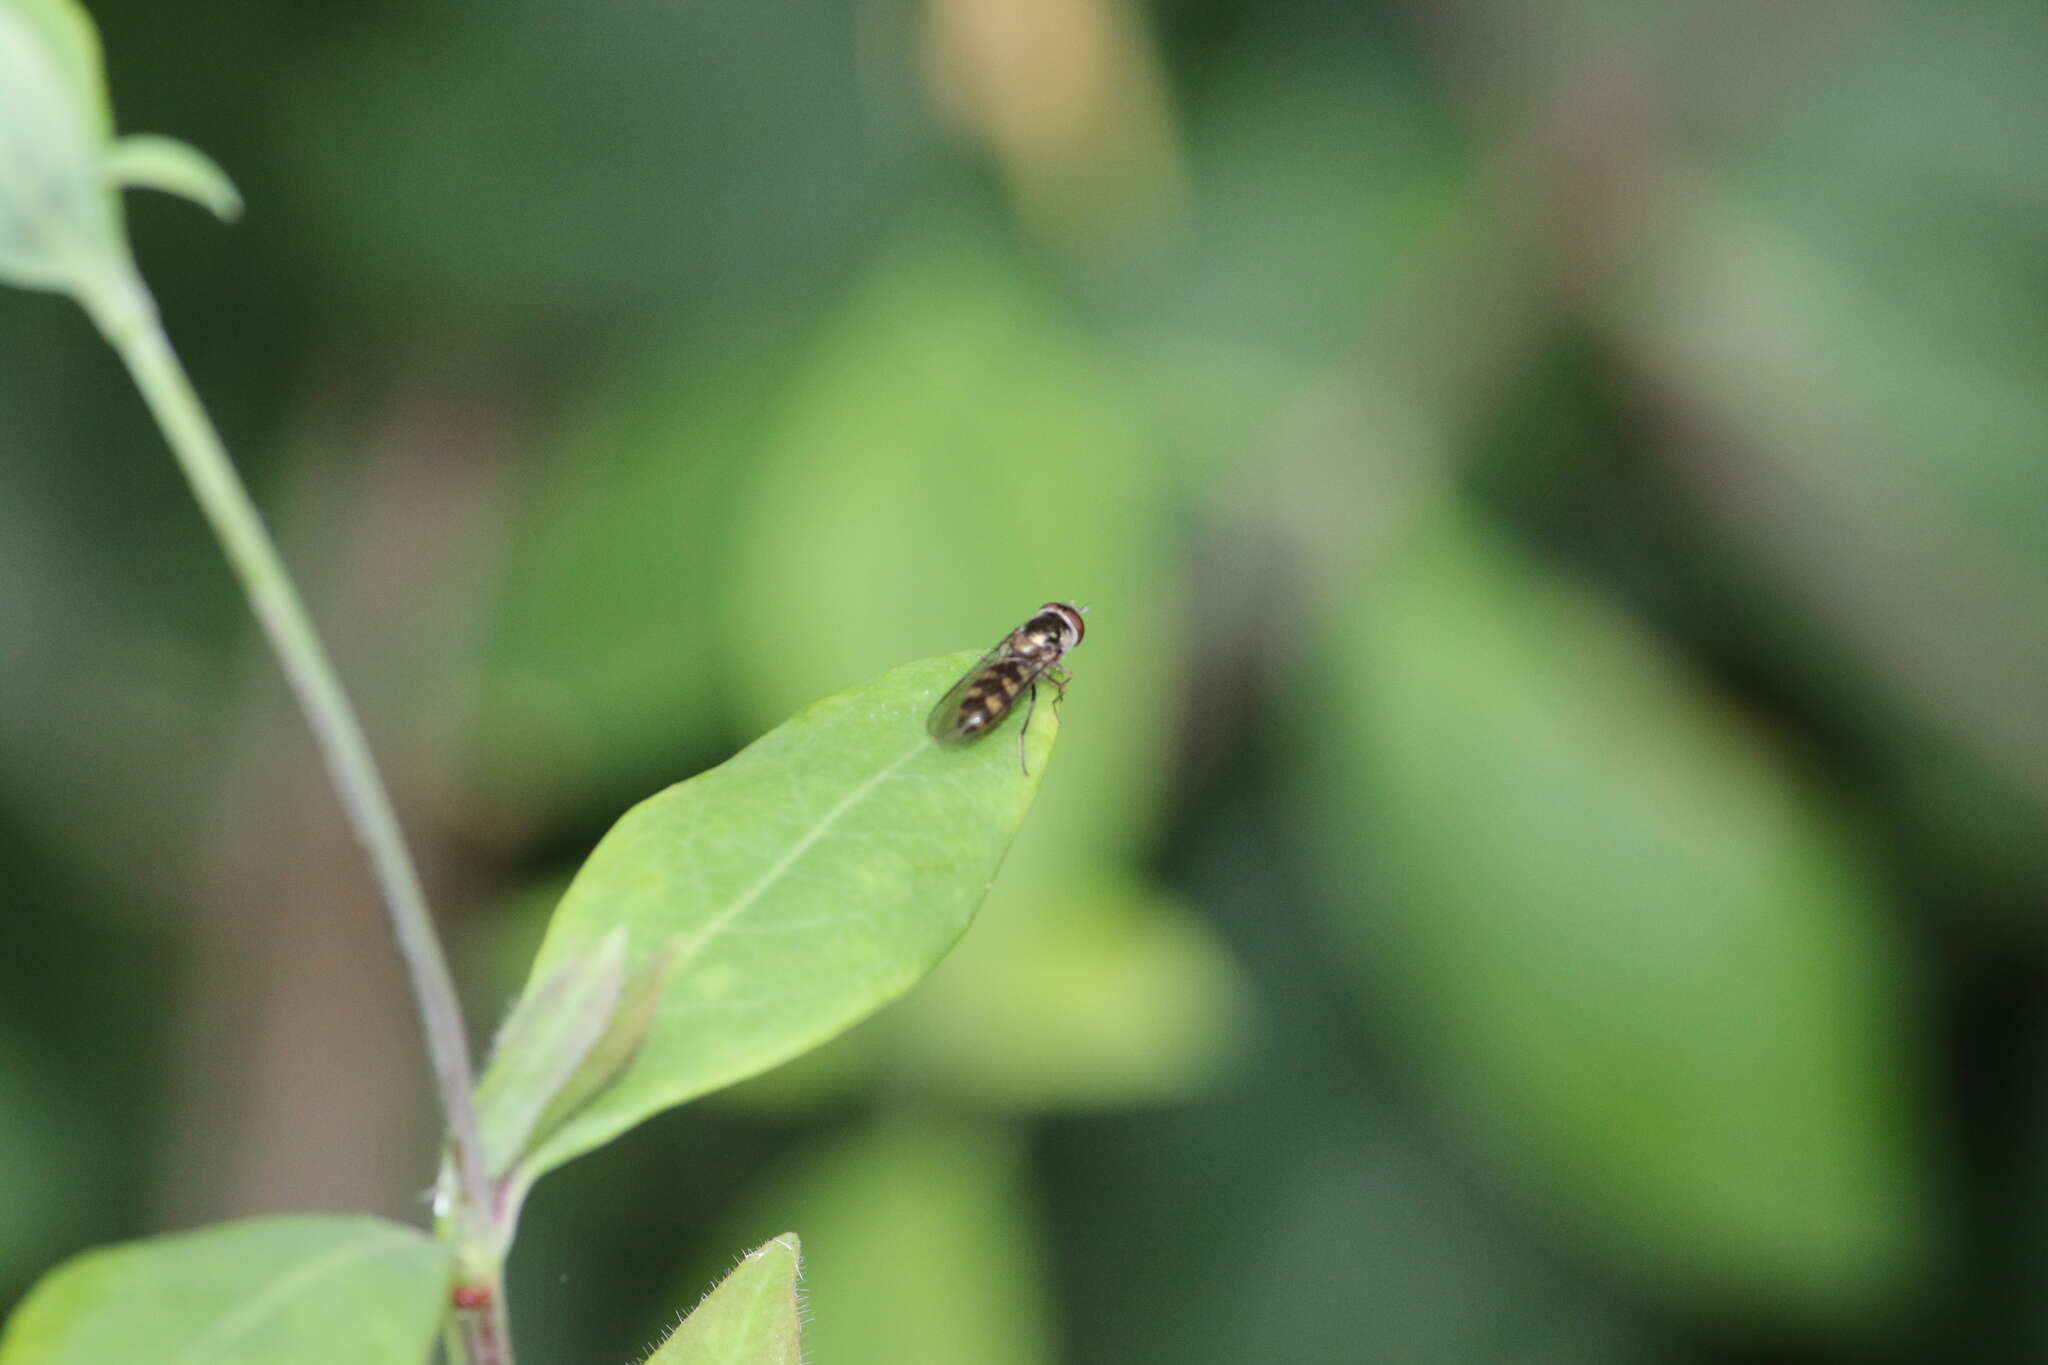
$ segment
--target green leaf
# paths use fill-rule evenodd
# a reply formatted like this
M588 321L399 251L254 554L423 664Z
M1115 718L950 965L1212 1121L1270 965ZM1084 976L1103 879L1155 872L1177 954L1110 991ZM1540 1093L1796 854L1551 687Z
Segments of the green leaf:
M45 1275L13 1314L0 1338L0 1365L110 1365L111 1361L156 1365L420 1365L431 1349L448 1299L448 1268L445 1250L416 1229L371 1218L308 1215L253 1219L89 1251Z
M752 1251L703 1301L649 1359L646 1365L799 1365L801 1359L797 1292L801 1248L796 1234L786 1232Z
M111 338L149 324L155 310L130 257L116 184L148 184L198 199L218 211L239 209L239 200L223 173L201 154L165 138L134 138L110 149L111 117L105 95L96 33L83 10L65 0L0 0L0 283L71 293Z
M533 970L538 981L619 926L628 934L628 961L639 969L680 940L654 1025L630 1068L538 1147L526 1167L530 1178L602 1143L653 1113L772 1067L828 1039L909 989L958 939L988 890L1046 769L1059 722L1055 707L1039 705L1028 733L1029 773L1021 770L1017 721L977 745L942 749L924 727L929 708L980 655L970 651L905 665L868 684L817 703L719 767L657 795L631 810L602 841L563 897Z
M209 210L223 221L234 221L245 208L240 194L224 171L212 159L187 144L171 138L154 135L134 135L117 139L106 152L103 168L112 184L123 187L154 189L183 197Z
M1609 608L1553 582L1446 518L1371 566L1328 624L1337 649L1332 711L1317 734L1316 812L1336 821L1325 850L1327 882L1390 1028L1493 1159L1542 1203L1563 1203L1574 1223L1636 1274L1764 1311L1840 1322L1895 1300L1927 1269L1932 1232L1905 965L1867 871L1781 757L1690 683Z
M45 48L87 110L95 137L103 139L111 134L111 115L105 87L102 56L97 32L88 12L73 0L0 0L0 9L12 10L36 30Z
M523 995L501 1029L488 1066L476 1088L475 1097L489 1174L501 1176L547 1126L542 1120L586 1062L617 1011L625 982L626 935L616 928L589 951L570 956Z
M805 1153L786 1179L769 1186L745 1220L773 1224L801 1215L805 1229L806 1350L815 1361L883 1362L900 1365L1048 1365L1056 1359L1043 1251L1026 1186L1019 1130L1000 1123L953 1122L935 1112L889 1114L872 1128Z
M31 288L84 291L126 262L114 199L100 176L99 130L94 127L92 106L76 86L62 47L52 47L50 31L13 6L0 7L0 151L0 282Z

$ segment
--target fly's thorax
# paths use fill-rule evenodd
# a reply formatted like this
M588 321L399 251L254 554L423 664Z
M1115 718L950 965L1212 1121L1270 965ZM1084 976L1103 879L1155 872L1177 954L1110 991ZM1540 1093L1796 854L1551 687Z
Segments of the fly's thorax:
M1025 654L1040 662L1042 666L1049 666L1081 642L1085 631L1081 616L1077 609L1065 603L1048 603L1010 637L1009 644L1012 650Z
M1013 634L1008 643L1007 653L1010 657L1028 660L1042 668L1056 661L1067 649L1064 638L1056 625L1046 624L1046 618L1038 618Z

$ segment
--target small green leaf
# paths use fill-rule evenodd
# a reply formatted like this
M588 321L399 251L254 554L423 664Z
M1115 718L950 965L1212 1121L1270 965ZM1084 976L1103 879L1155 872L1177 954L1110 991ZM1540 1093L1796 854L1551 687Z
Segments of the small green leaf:
M244 207L242 197L225 172L210 158L182 141L157 135L133 135L117 139L105 154L104 169L111 183L117 187L154 189L182 197L208 209L224 222L239 219Z
M545 1127L542 1120L582 1067L617 1012L625 981L625 932L616 928L589 951L572 955L525 993L500 1031L491 1060L476 1089L476 1102L489 1172L494 1179L503 1174Z
M658 1019L661 994L681 957L682 944L674 938L627 979L603 1030L580 1065L538 1119L533 1130L537 1139L548 1135L619 1077L637 1056Z
M93 111L45 28L13 6L0 7L0 151L0 281L30 288L83 292L126 261L113 195L100 176L99 130L93 126Z
M128 248L117 185L142 182L195 197L217 210L239 203L225 176L199 153L167 139L138 138L110 150L111 117L105 95L96 33L84 11L67 0L0 0L0 284L70 293L110 338L118 339L150 324L156 308L136 271Z
M999 1122L966 1121L918 1111L890 1113L870 1127L802 1153L786 1177L767 1186L744 1218L769 1227L801 1215L808 1249L804 1267L807 1352L817 1362L887 1361L892 1365L1047 1365L1058 1358L1043 1244L1026 1184L1021 1129Z
M0 1365L110 1365L114 1362L187 1365L419 1365L431 1349L447 1303L448 1271L445 1250L416 1229L371 1218L310 1215L252 1219L85 1252L45 1276L15 1311L0 1336Z
M801 1359L796 1285L800 1267L800 1245L795 1233L779 1235L751 1253L711 1292L651 1357L646 1365L798 1365Z
M1056 707L1039 705L1028 731L1028 773L1020 759L1017 721L977 745L941 749L925 732L928 709L980 655L971 650L902 666L868 684L818 702L723 765L647 800L627 814L603 840L565 894L535 964L537 980L617 927L626 929L629 961L639 970L676 943L674 968L651 1029L630 1068L538 1146L528 1164L529 1178L602 1143L656 1112L770 1068L830 1038L908 990L959 938L988 890L1046 769L1058 725Z
M105 87L102 57L97 32L87 11L73 0L0 0L0 9L11 9L35 29L48 53L87 110L95 136L103 140L111 132L111 116Z

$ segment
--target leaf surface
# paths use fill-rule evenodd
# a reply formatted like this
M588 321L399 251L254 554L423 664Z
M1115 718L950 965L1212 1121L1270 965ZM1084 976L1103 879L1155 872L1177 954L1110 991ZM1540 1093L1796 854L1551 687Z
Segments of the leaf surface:
M752 1251L703 1301L651 1357L646 1365L800 1365L800 1322L796 1295L801 1250L795 1234L783 1234Z
M0 89L7 96L0 106L0 283L43 289L78 289L121 258L122 246L111 194L102 181L92 104L77 84L77 46L54 41L62 30L48 25L55 11L41 7L32 12L0 5Z
M0 8L13 10L38 32L45 47L90 111L95 135L105 138L111 127L100 46L96 29L87 11L73 0L0 0Z
M417 1365L427 1358L442 1319L448 1285L446 1252L414 1228L370 1218L308 1215L251 1219L87 1251L46 1275L11 1316L0 1339L0 1365Z

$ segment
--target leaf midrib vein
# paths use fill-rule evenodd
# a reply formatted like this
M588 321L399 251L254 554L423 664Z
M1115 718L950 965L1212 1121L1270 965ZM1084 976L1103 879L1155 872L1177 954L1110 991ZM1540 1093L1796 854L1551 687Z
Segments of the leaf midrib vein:
M786 873L851 808L928 746L922 740L851 791L816 821L811 829L768 868L756 882L703 924L690 939L678 957L675 970L678 974L697 958L743 913Z

